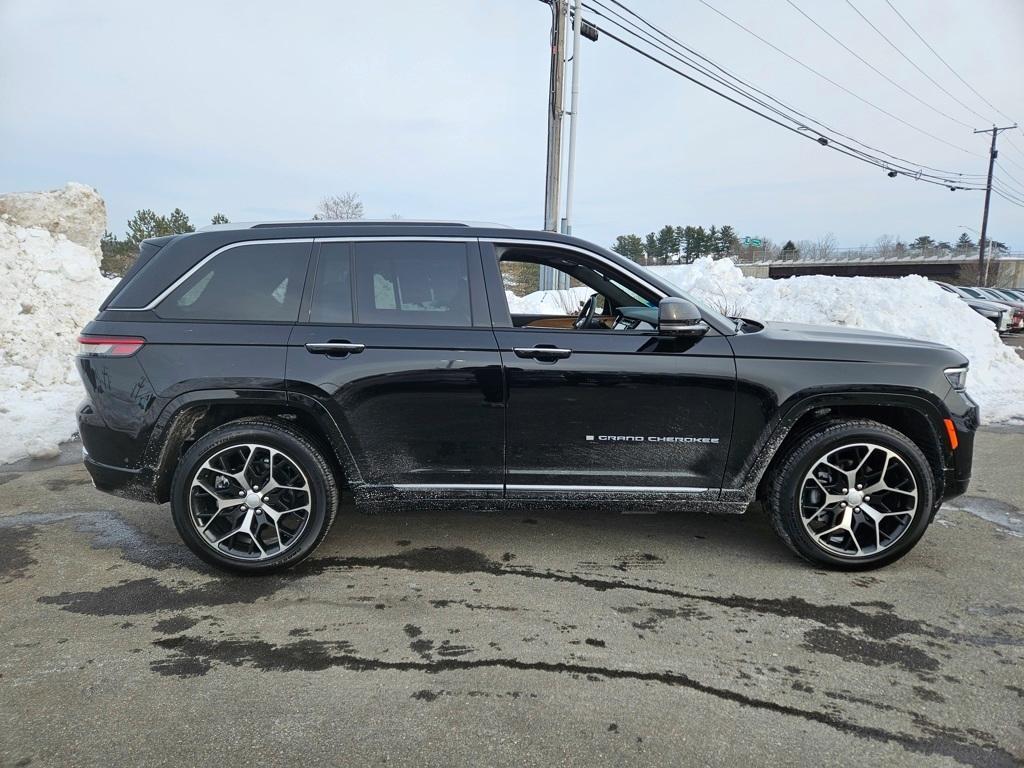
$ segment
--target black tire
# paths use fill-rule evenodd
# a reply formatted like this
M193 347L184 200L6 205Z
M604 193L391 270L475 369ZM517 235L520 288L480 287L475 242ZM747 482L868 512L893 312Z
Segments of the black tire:
M338 510L339 494L335 475L319 448L301 431L289 425L267 418L247 418L228 423L209 432L190 447L177 466L171 486L171 509L175 526L186 545L201 559L219 568L243 574L264 574L293 566L310 555L327 535ZM203 469L205 462L228 454L235 445L244 457L247 443L264 446L278 456L278 468L283 462L286 469L293 472L297 469L307 488L301 497L309 508L307 516L291 524L296 529L285 545L285 534L277 536L278 554L268 553L264 559L243 560L216 547L201 534L190 506L195 476ZM245 508L240 503L238 508L225 509L225 513L240 515ZM229 496L226 491L218 495L208 494L210 498L220 500ZM255 540L251 546L260 547Z
M785 544L805 560L837 570L866 570L882 567L899 559L915 546L929 525L936 500L934 475L926 458L918 446L905 435L885 425L869 420L833 421L806 433L790 447L770 476L766 488L765 507L774 529ZM804 489L808 474L822 459L838 449L863 442L879 446L896 454L912 475L916 494L916 510L913 517L885 548L871 554L847 555L826 549L807 529L801 511ZM859 548L861 543L853 535L848 539L840 531L840 539ZM836 502L836 510L847 502Z

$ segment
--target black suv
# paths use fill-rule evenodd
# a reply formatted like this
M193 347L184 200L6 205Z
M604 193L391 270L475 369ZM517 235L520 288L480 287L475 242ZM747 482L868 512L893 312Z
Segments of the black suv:
M402 504L509 508L535 504L741 512L760 499L784 543L811 561L839 568L871 568L895 561L918 542L942 501L966 491L979 412L964 390L968 360L945 346L860 330L779 324L724 317L636 264L591 243L551 233L449 223L299 223L221 227L143 242L137 261L83 331L78 366L88 394L78 413L86 465L98 489L171 505L174 522L187 545L203 560L242 572L263 572L298 563L328 534L344 486L364 511ZM515 295L544 281L571 286L558 312L535 315L509 310L528 305Z

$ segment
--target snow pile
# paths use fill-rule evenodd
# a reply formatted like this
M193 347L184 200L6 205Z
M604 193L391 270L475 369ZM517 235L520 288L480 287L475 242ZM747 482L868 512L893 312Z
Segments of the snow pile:
M116 282L100 276L100 240L106 224L105 205L95 190L80 184L69 184L61 190L0 196L0 415L4 428L4 439L0 444L0 464L25 456L43 457L57 455L59 442L70 438L76 429L75 410L84 393L73 364L78 331L96 315L97 308Z
M651 267L653 271L702 303L731 316L743 316L758 320L856 327L941 343L962 352L971 362L967 391L979 404L984 422L1024 421L1024 360L1001 341L992 324L958 298L917 275L896 279L857 277L806 276L775 280L746 277L731 260L702 258L689 265ZM511 312L522 314L575 314L592 291L584 287L558 291L539 291L520 297L506 291Z
M713 260L705 258L688 265L656 267L652 270L704 304L729 314L761 320L855 327L937 342L958 350L971 361L967 391L980 404L983 421L988 423L1024 419L1024 360L1001 341L992 324L961 300L918 275L895 279L882 278L811 276L774 280L745 277L737 266L727 259Z
M94 251L99 259L99 244L106 227L106 211L104 202L95 189L84 184L70 182L60 189L44 192L12 193L0 195L0 219L7 218L21 227L46 230L55 235L62 234L69 240Z
M506 295L510 312L514 314L575 315L579 313L582 303L594 292L585 286L561 290L548 290L536 291L521 297L506 289Z

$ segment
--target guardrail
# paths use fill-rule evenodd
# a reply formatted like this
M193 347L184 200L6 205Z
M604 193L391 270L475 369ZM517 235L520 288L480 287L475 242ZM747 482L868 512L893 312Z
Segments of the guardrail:
M862 251L855 252L841 252L827 256L806 257L802 256L766 258L755 256L751 259L744 255L733 255L728 257L739 265L758 265L769 266L798 265L815 266L845 264L880 264L977 263L978 253L930 252L866 253ZM1024 261L1024 252L996 253L990 258L996 262L1010 261Z

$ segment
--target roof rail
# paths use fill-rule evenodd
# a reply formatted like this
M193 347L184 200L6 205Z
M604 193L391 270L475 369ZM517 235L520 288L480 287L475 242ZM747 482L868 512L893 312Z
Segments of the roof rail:
M281 227L313 227L334 225L359 227L366 226L422 227L426 226L451 227L508 228L507 225L485 222L442 220L383 219L373 220L364 219L352 220L317 220L308 220L263 221L259 222L237 222L204 226L196 230L202 232L213 231Z

